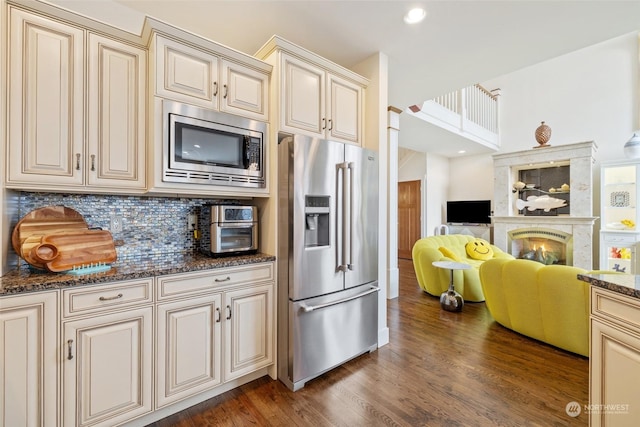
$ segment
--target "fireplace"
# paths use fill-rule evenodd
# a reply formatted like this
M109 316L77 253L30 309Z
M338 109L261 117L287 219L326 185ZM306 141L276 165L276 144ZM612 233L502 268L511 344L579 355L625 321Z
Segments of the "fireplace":
M507 233L511 249L510 253L517 258L533 260L548 265L554 264L565 265L573 265L573 239L571 235L558 230L541 228L533 228L527 227L513 230Z
M562 145L494 155L494 214L492 218L494 241L495 245L517 258L530 258L546 263L571 265L588 270L593 270L593 259L598 250L595 246L593 228L596 218L592 216L593 208L593 173L592 169L596 147L595 142L581 142L581 143ZM533 170L541 180L525 184L535 184L536 196L557 196L551 188L560 188L566 178L562 177L563 182L546 182L546 178L552 177L559 166L569 167L568 191L564 191L569 198L568 203L569 209L567 213L561 212L553 216L537 215L525 215L518 211L516 204L519 195L514 190L514 184L522 179L523 171Z

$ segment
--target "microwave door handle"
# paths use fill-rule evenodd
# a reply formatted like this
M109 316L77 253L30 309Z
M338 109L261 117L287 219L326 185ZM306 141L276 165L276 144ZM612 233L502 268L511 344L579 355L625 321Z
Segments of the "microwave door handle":
M244 167L245 169L249 168L251 163L250 148L250 144L251 140L249 136L244 134L243 139L243 146L242 151Z
M217 226L221 228L251 228L255 225L252 223L218 223Z

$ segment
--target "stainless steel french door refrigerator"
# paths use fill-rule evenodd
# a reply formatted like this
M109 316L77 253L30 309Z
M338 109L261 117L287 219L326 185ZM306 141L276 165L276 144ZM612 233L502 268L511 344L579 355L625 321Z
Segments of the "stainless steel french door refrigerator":
M282 137L279 143L278 190L278 378L294 391L303 387L306 382L354 357L377 349L378 299L378 156L376 152L352 145L298 135Z

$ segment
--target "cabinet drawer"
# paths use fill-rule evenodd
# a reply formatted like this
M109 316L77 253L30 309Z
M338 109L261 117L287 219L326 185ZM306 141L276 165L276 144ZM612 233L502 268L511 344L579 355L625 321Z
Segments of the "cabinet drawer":
M616 244L625 243L632 244L638 241L638 238L636 234L609 233L602 233L601 236L603 242L610 244Z
M224 268L158 277L157 294L157 298L159 301L174 297L191 295L209 291L213 289L235 285L267 281L273 280L273 263L262 263L238 267Z
M123 307L153 302L153 294L152 290L153 278L114 283L113 284L99 285L67 290L63 290L63 315L66 317L95 312L104 311L108 309Z
M640 300L629 297L605 290L596 288L592 288L591 311L592 315L605 319L618 324L624 327L631 328L640 331Z

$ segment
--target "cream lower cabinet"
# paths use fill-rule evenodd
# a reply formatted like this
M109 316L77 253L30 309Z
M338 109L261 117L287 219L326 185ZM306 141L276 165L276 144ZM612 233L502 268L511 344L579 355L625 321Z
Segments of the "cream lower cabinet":
M10 188L37 190L62 190L102 192L144 192L146 185L146 52L143 48L117 39L94 34L79 26L74 26L50 17L9 6L10 27L9 48L9 84L7 180L5 185Z
M57 344L58 330L58 291L3 297L0 301L0 356L2 363L0 370L0 426L48 427L56 426L58 421L57 399L58 383L58 348Z
M156 401L159 408L219 385L222 381L221 368L222 330L221 326L222 316L222 295L216 294L158 305L157 314L157 368Z
M152 286L153 279L76 288L63 291L63 312L61 353L63 358L62 426L112 426L121 424L152 411L153 359L153 298Z
M603 289L592 287L590 375L589 425L593 427L616 427L637 426L640 419L640 405L638 401L640 394L640 300Z
M158 277L158 300L168 300L158 304L157 314L156 371L156 400L158 407L168 405L210 389L272 364L274 360L274 334L273 263L253 265Z

